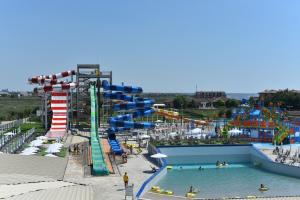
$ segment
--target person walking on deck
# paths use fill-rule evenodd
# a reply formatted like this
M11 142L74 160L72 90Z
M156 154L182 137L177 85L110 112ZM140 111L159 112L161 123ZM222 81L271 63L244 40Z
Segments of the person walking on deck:
M126 171L123 177L123 182L124 180L125 189L128 185L129 178Z

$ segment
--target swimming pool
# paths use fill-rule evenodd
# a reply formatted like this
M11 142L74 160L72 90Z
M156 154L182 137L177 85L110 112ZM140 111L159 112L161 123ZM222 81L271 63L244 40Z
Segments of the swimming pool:
M278 196L296 196L300 195L300 179L295 178L272 173L266 171L249 163L245 164L233 164L224 168L218 168L213 165L201 165L204 170L199 170L199 165L188 165L174 166L172 170L169 170L165 176L160 179L156 185L163 189L174 191L174 194L178 196L185 196L190 186L193 186L197 191L199 188L200 192L196 196L200 198L232 198L236 197L259 196L265 197ZM258 189L262 183L270 189L266 192L260 192Z

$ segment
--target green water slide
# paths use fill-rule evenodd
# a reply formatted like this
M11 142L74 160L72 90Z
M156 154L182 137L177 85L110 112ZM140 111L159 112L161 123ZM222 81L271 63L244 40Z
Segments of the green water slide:
M91 85L90 88L91 108L91 141L92 157L93 167L92 171L93 175L99 176L104 175L108 175L109 173L105 162L105 158L103 153L101 144L101 140L98 136L98 102L96 93L96 89L95 85Z

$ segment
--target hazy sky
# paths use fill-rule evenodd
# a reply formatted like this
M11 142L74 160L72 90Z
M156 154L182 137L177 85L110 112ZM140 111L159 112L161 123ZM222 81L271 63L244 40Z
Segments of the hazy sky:
M228 92L257 92L267 88L288 88L299 89L300 83L300 1L264 0L140 0L99 1L53 0L49 1L33 0L0 0L0 88L7 88L17 90L32 89L27 83L27 78L34 75L54 73L76 68L76 64L85 63L100 63L103 69L113 71L114 84L122 82L142 86L146 92L162 91L167 92L194 92L197 83L199 90L224 90Z

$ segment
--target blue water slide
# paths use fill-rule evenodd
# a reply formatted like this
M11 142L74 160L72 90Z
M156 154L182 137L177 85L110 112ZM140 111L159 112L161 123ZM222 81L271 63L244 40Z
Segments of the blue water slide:
M121 103L116 104L112 107L114 111L128 111L130 114L119 115L112 117L108 120L110 127L108 130L108 134L115 134L115 133L134 128L141 129L150 129L155 127L153 123L145 122L134 122L133 120L134 118L145 117L152 115L155 111L155 110L151 108L153 106L154 102L152 99L130 96L127 94L139 94L143 91L141 87L127 86L110 85L107 80L102 81L102 86L106 92L104 92L104 98L108 99L124 101Z
M142 93L143 91L141 87L127 86L110 85L108 82L109 81L103 80L102 82L102 86L104 89L105 90L109 91L109 90L111 91L115 91L127 93L136 94Z

